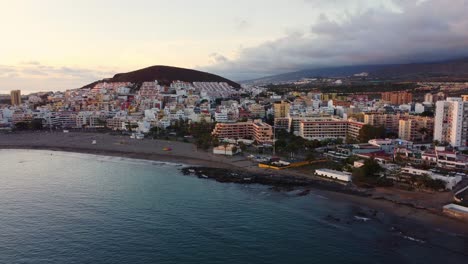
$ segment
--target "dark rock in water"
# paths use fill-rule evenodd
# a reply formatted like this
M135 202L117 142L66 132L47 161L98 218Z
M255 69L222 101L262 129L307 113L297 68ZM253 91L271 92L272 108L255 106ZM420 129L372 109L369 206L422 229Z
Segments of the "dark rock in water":
M336 217L333 216L329 214L330 215L327 215L325 219L329 221L331 221L340 222L341 220L340 218Z
M311 190L307 189L305 190L304 190L297 194L297 196L305 196L309 194L311 192L309 191Z
M356 216L361 217L368 217L368 214L366 212L362 211L357 211L355 214Z
M274 186L269 189L276 192L281 192L282 190L282 188L278 186Z
M269 189L276 192L290 192L294 191L294 187L290 186L275 185Z

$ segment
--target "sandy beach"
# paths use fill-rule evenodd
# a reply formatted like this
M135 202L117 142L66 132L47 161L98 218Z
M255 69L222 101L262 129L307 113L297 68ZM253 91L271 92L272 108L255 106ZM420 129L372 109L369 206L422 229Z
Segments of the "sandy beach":
M227 169L243 171L247 173L274 176L295 176L317 181L315 177L303 170L296 170L274 171L261 169L249 160L242 156L230 157L216 156L211 153L197 149L195 145L188 143L160 140L140 140L132 139L128 136L97 133L72 132L68 133L56 132L52 133L38 132L23 132L17 133L0 134L0 149L35 149L61 151L112 156L181 163L188 165ZM317 190L326 193L330 198L352 201L369 208L377 209L404 218L422 222L426 225L468 235L468 223L457 219L453 219L442 214L441 206L451 201L453 195L449 192L432 194L428 193L408 192L397 190L383 189L372 190L367 197L345 193L339 191ZM171 148L171 151L165 151L164 148ZM94 139L98 144L91 144ZM311 184L312 188L316 186Z
M180 142L156 140L140 140L132 139L128 136L121 135L117 136L99 133L86 133L72 132L68 133L56 132L51 133L41 132L25 132L19 133L0 134L0 148L33 149L43 149L106 155L113 156L122 156L130 158L136 158L161 161L170 161L184 163L190 165L200 165L214 167L228 167L229 162L226 158L209 153L198 149L192 144ZM171 151L166 151L162 149L167 147L171 148ZM92 144L92 140L96 140L97 145Z

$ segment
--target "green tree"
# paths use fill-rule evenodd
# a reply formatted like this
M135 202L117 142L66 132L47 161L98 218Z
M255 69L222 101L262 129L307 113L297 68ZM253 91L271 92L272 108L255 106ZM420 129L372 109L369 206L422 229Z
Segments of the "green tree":
M370 159L365 160L364 165L359 168L355 168L352 174L353 178L353 182L354 181L358 183L362 183L374 185L379 185L381 182L379 173L383 171L384 170L378 163L375 159L372 158Z
M232 151L233 155L235 155L236 154L238 150L237 146L233 146Z
M421 113L420 116L427 117L434 117L434 112L430 111L425 111Z
M248 148L247 147L243 142L239 142L239 148L243 151L244 151Z
M225 151L225 155L227 155L227 148L229 144L229 143L225 141L224 140L223 145Z
M35 119L33 119L29 124L29 128L33 130L42 130L43 128L43 120L45 119L37 118Z
M418 131L422 136L422 140L424 143L427 135L428 135L429 131L429 129L425 127L421 127Z
M314 152L310 151L306 154L305 159L306 161L310 162L316 159L315 154Z
M367 142L372 139L379 138L384 138L385 136L385 127L381 126L375 127L377 126L373 126L366 124L360 129L358 139L359 141L364 143Z
M15 125L15 129L18 130L22 131L23 130L28 130L29 128L29 124L26 122L17 122Z

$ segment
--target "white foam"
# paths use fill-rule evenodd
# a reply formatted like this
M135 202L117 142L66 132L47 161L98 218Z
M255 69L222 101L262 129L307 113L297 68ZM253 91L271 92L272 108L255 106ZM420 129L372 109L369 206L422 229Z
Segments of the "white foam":
M408 236L403 236L405 239L416 242L421 243L425 243L425 241L418 239Z
M70 157L74 158L104 162L122 163L136 165L151 165L158 166L181 167L185 167L189 165L179 163L163 161L157 161L141 159L123 157L115 156L109 156L103 155L89 154L74 152L57 151L47 150L36 150L14 149L0 149L0 151L19 151L41 153L39 154L54 156Z
M366 222L372 220L370 218L355 216L353 217L357 220L358 220Z

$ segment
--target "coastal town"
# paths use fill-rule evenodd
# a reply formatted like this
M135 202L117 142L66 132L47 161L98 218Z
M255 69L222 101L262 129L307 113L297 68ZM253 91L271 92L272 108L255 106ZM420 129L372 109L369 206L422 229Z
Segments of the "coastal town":
M350 89L343 88L348 80L334 79L305 79L292 82L266 85L242 85L239 89L225 82L193 82L173 81L168 85L157 80L139 83L100 81L89 87L58 92L41 92L25 95L19 90L14 90L8 95L0 95L0 136L7 141L14 135L29 135L25 144L33 145L42 135L60 140L75 134L92 135L85 140L62 142L76 148L105 147L105 139L95 135L118 138L119 145L144 145L170 157L179 151L176 146L185 146L178 156L190 156L187 152L195 153L192 158L197 159L201 156L210 157L211 161L237 163L234 167L255 168L254 173L260 171L312 177L316 180L335 183L357 189L383 188L405 193L422 193L435 196L442 194L449 198L440 210L454 217L468 219L468 83L454 82L424 82L412 83L410 88L401 90L402 84L395 84L389 89L376 85L372 91L354 86ZM365 72L352 77L364 78ZM5 147L8 143L0 140L0 146ZM106 147L111 150L113 142ZM35 147L47 146L41 143ZM242 182L249 182L248 176Z
M0 0L0 25L3 38L0 51L0 264L32 263L195 264L371 263L468 264L468 15L468 0L360 0L152 1Z

